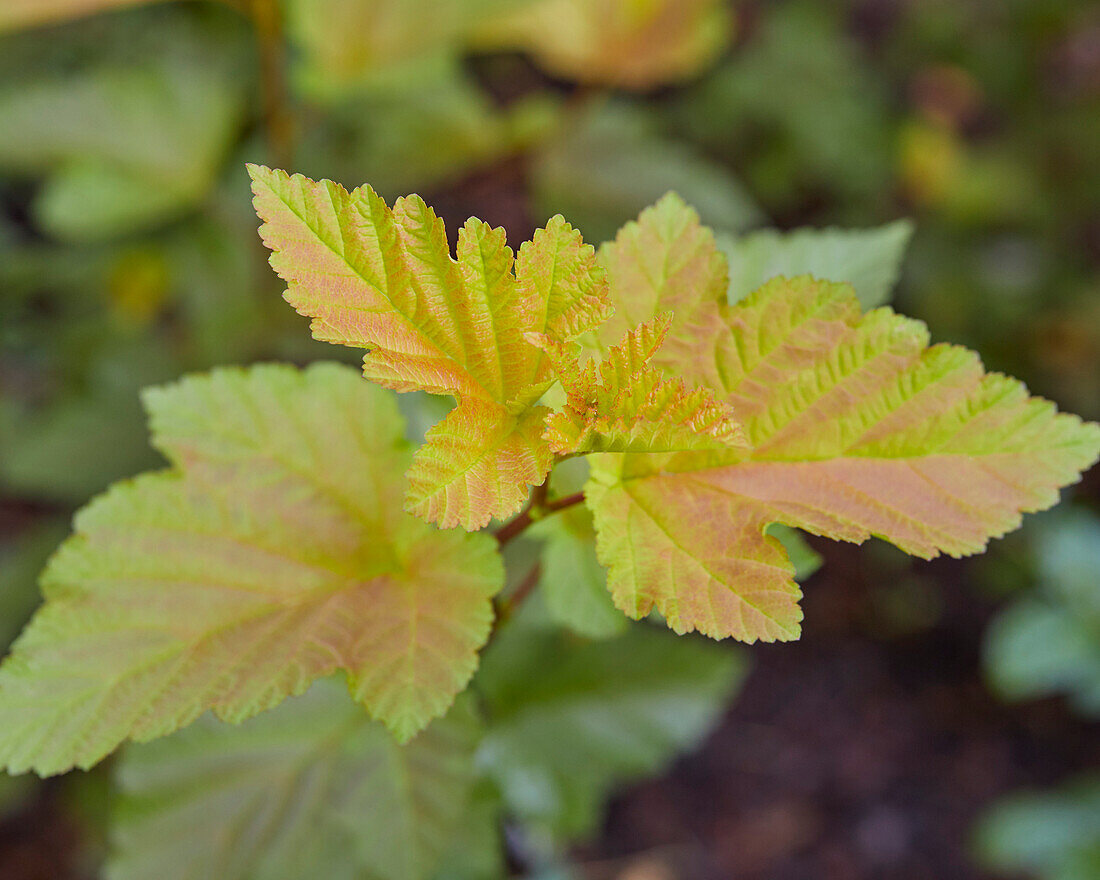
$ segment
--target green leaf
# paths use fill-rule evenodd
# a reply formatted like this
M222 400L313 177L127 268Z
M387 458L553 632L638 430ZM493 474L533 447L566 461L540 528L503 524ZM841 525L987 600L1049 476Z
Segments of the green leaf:
M642 321L669 309L676 316L653 363L716 394L740 419L752 449L658 455L605 455L594 465L585 500L595 516L598 558L609 568L609 583L616 605L635 618L657 608L676 632L698 630L717 638L796 639L802 615L792 564L778 541L764 533L774 521L837 540L860 542L876 535L919 557L970 555L1020 524L1022 513L1046 509L1058 501L1058 488L1072 483L1100 456L1100 426L1063 414L1007 376L985 373L977 356L959 347L929 344L927 327L882 308L863 315L851 287L809 278L774 279L736 306L727 305L724 261L695 213L674 197L665 198L601 251L617 313L600 332L613 333L615 321Z
M717 242L728 260L730 268L729 302L737 303L768 281L778 276L792 277L805 274L824 280L851 283L863 308L868 309L885 304L890 299L913 228L910 222L902 220L878 228L862 230L822 229L801 229L786 233L770 230L755 231L742 236L720 235Z
M336 682L320 681L304 695L288 701L269 714L230 728L207 716L187 730L156 743L128 748L117 772L120 795L112 830L113 852L105 871L108 880L299 880L305 876L337 880L424 880L434 875L448 849L465 829L474 781L473 755L481 725L465 699L408 745L399 747L379 724L372 723Z
M806 541L801 532L795 529L776 523L768 525L767 533L780 541L788 555L794 568L794 579L801 583L817 571L823 565L823 558Z
M590 832L598 820L605 799L613 787L661 770L680 753L694 748L717 720L745 670L739 656L726 648L641 625L632 626L620 637L585 643L556 630L538 629L521 618L503 630L487 652L476 682L486 699L490 727L479 753L479 764L497 780L510 810L524 821L562 838Z
M100 241L171 220L197 204L211 188L243 118L247 36L240 22L229 11L211 10L198 11L170 8L145 10L49 32L7 37L0 44L0 170L46 178L32 208L37 224L52 236L71 241Z
M1094 880L1100 867L1100 778L1085 776L1048 793L1018 793L1000 801L982 817L975 833L976 848L981 862L987 869L1000 873L1022 873L1047 880Z
M532 535L545 541L541 557L541 574L538 588L551 619L583 636L600 639L623 633L629 621L613 604L607 588L606 572L599 563L595 550L595 536L590 512L578 505L537 522L530 530Z
M46 601L0 670L0 759L13 773L32 768L44 775L92 765L127 738L145 741L185 726L209 708L225 720L240 721L273 706L338 668L348 672L351 694L403 742L445 710L471 677L492 619L490 597L502 587L502 567L493 541L486 536L440 532L400 512L403 478L411 455L394 401L348 368L322 363L302 372L285 366L226 369L146 393L155 443L177 467L118 484L78 514L74 534L54 556L41 581Z
M712 162L683 143L663 137L639 108L618 103L591 107L557 137L547 143L534 157L531 184L538 213L545 216L560 212L582 231L589 241L603 241L613 237L618 227L672 189L698 208L706 223L720 229L741 230L757 224L765 218L751 197L725 167Z
M1096 573L1100 568L1100 519L1082 509L1045 517L1037 529L1035 546L1040 580L1036 595L1025 596L1001 612L988 627L983 648L987 675L994 690L1008 700L1035 699L1065 692L1080 713L1100 717L1100 601L1097 597Z

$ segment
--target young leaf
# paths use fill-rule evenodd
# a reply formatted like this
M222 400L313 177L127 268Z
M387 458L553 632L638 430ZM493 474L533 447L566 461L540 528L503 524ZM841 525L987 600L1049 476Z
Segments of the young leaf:
M700 639L680 638L651 626L631 626L622 636L597 642L567 644L569 637L557 629L543 629L529 622L537 606L528 604L514 626L503 629L487 652L475 683L485 695L490 723L477 759L499 784L508 806L520 818L564 838L592 831L611 787L658 770L680 753L694 747L714 724L746 671L740 655Z
M728 259L730 268L729 301L736 304L773 277L809 274L821 279L851 283L862 306L868 309L887 303L898 277L903 256L913 231L910 221L900 220L878 228L862 230L826 229L800 229L786 233L773 230L761 230L738 237L723 235L718 238L720 248Z
M126 738L148 740L186 726L207 709L235 723L275 705L319 677L343 668L354 697L403 742L444 712L472 675L492 620L490 598L503 584L502 566L490 538L439 531L401 513L398 506L409 452L394 401L344 367L324 363L301 372L283 365L219 371L147 393L155 444L176 464L176 471L149 474L116 485L77 515L74 534L54 556L41 579L46 601L0 670L0 761L15 773L29 768L45 774L92 765Z
M1100 427L1057 412L1049 402L1028 397L1023 385L999 374L985 374L976 355L955 346L929 346L925 326L881 308L862 316L851 287L803 278L773 280L736 307L725 305L726 281L713 239L679 200L669 196L628 228L601 254L610 274L617 319L642 320L670 308L676 315L657 361L674 345L676 374L713 391L736 412L752 445L752 451L607 456L595 466L585 494L596 519L599 559L610 568L609 584L618 607L637 618L657 607L673 629L752 641L796 638L801 617L792 567L778 540L764 534L769 523L778 522L831 538L859 542L875 534L916 556L967 555L1019 525L1021 512L1041 510L1057 502L1057 488L1075 481L1100 453Z
M407 746L398 746L380 725L371 722L334 681L324 680L264 716L232 729L209 717L161 742L128 748L117 772L121 795L112 829L113 851L104 873L108 880L199 880L298 880L306 876L337 880L425 880L433 875L450 843L462 832L474 780L473 754L481 729L469 700L460 700L450 712Z
M427 436L410 469L407 510L445 527L481 528L493 517L506 517L524 502L529 486L542 483L551 464L551 452L537 429L543 412L531 406L553 381L544 357L523 335L540 332L562 342L597 326L608 314L606 283L592 252L568 224L558 216L521 248L515 265L503 231L471 218L459 232L456 261L450 255L443 223L417 195L398 199L392 210L368 185L349 192L329 180L316 183L301 176L250 165L263 240L272 250L271 264L288 285L286 298L300 313L311 316L314 336L321 340L365 348L364 374L396 391L422 390L455 396L459 406Z
M689 391L681 380L669 379L649 363L663 342L672 316L667 312L628 331L621 343L611 346L598 370L591 360L582 368L571 349L540 334L528 334L528 339L548 353L568 397L564 409L547 417L545 437L555 453L592 452L662 452L746 447L744 436L730 409L704 388Z

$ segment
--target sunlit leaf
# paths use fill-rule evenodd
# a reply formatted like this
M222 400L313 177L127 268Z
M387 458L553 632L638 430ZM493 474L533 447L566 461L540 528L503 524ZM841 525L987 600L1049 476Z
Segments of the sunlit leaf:
M643 320L668 309L675 314L666 343L654 358L686 380L711 389L730 406L744 428L752 451L606 456L594 467L586 498L595 516L600 560L610 568L609 584L618 607L637 618L657 607L673 629L752 641L797 638L802 614L792 566L778 541L764 533L769 523L778 522L833 539L861 542L874 534L919 557L970 555L1020 523L1022 512L1044 509L1058 501L1057 488L1073 482L1100 454L1100 427L1060 413L1007 376L985 373L976 355L958 347L929 344L926 327L883 308L862 315L852 287L802 278L773 280L735 307L727 306L724 261L692 212L671 196L646 213L600 255L609 273L616 320Z
M112 831L113 851L104 875L110 880L200 880L296 880L311 875L336 880L427 880L463 828L474 782L473 753L481 728L466 699L407 746L398 746L381 725L372 722L337 683L325 680L266 715L231 728L209 717L161 742L128 748L118 770L120 796Z
M319 182L251 165L263 240L272 250L271 264L288 284L286 298L300 313L311 316L316 339L368 349L363 370L368 378L397 391L423 390L455 396L459 406L429 433L410 470L409 510L443 526L476 529L519 508L531 485L541 484L551 464L551 452L538 430L541 415L531 406L554 380L544 355L524 338L533 331L563 342L598 325L608 314L606 283L590 249L561 217L555 217L513 256L503 232L471 217L458 233L457 258L451 257L443 223L418 195L399 198L392 209L367 185L350 192L330 181Z
M394 401L346 368L324 363L303 372L282 365L220 371L147 393L155 443L177 467L118 484L78 514L73 535L50 561L41 581L46 600L0 670L0 761L13 772L34 769L42 775L93 764L127 738L142 741L171 733L210 709L225 720L240 721L305 690L313 680L340 668L348 673L351 694L403 741L444 712L472 674L492 619L490 598L502 585L502 569L492 540L485 536L439 532L399 511L409 451Z

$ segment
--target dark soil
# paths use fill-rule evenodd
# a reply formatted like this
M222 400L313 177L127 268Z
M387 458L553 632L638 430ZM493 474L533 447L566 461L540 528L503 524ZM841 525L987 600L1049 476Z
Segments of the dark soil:
M1022 786L1047 786L1086 767L1100 765L1098 728L1073 717L1058 699L1008 708L995 700L982 683L979 652L983 629L993 609L967 583L968 564L948 560L911 566L940 605L937 621L919 633L882 641L872 634L897 624L867 612L877 606L873 594L883 586L863 550L825 543L826 566L807 585L805 630L801 642L749 648L755 666L740 697L700 753L681 761L667 777L637 787L614 802L603 839L580 855L593 866L592 877L631 880L865 880L945 880L989 877L972 864L967 840L975 817L997 797Z

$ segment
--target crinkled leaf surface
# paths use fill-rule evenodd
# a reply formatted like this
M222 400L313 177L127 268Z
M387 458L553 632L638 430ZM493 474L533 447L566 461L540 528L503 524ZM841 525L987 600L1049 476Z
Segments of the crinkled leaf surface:
M239 721L273 706L338 668L348 672L351 694L403 741L443 713L472 675L492 620L490 598L503 584L502 566L489 537L441 532L400 512L403 472L410 456L394 401L345 367L322 363L303 372L283 365L221 370L147 393L155 443L177 467L117 484L78 514L73 535L52 559L41 580L46 600L0 670L0 762L14 772L31 769L45 774L93 764L127 738L143 741L172 732L211 708L222 719Z
M887 303L897 280L905 250L914 229L909 221L901 220L874 229L800 229L790 232L762 230L740 236L722 235L718 237L719 246L728 259L730 272L729 297L731 303L739 302L767 281L778 276L792 277L807 274L825 280L851 283L863 308L871 308Z
M621 636L597 642L580 642L556 628L544 628L534 621L539 607L529 599L516 623L502 630L487 652L475 683L486 699L489 726L478 756L479 764L499 783L509 809L523 820L563 837L591 832L612 786L657 771L682 752L694 747L718 718L746 670L740 655L701 639L681 638L649 625L633 625Z
M337 184L250 165L263 239L272 251L271 263L288 285L286 298L300 313L311 316L315 338L368 349L363 370L367 377L397 391L423 390L455 396L459 406L430 432L410 471L407 509L427 520L473 530L519 509L531 485L540 485L549 469L552 455L539 430L543 412L532 405L553 380L543 354L525 339L525 333L541 333L563 341L597 326L608 313L605 281L591 250L562 218L555 217L513 256L503 232L471 217L459 232L456 260L450 254L443 223L417 195L397 199L392 211L368 185L349 192Z
M324 680L267 714L231 728L207 716L191 727L159 742L128 748L117 773L121 795L112 828L113 850L105 872L108 880L295 880L320 876L328 880L423 880L433 875L450 843L462 831L474 781L473 754L481 728L468 700L462 700L406 747L397 745L380 724L371 721L336 682Z
M483 45L527 49L551 72L582 81L642 89L687 78L704 68L726 44L730 31L729 11L721 0L541 0L521 5L514 13L489 20L479 33Z
M572 350L574 344L563 345L540 334L529 334L529 339L547 352L568 398L562 410L547 416L545 437L555 453L593 452L659 452L734 448L745 448L745 438L730 409L706 389L688 389L681 380L668 378L650 362L664 340L672 315L667 312L628 331L621 343L611 346L599 367L592 360L582 366Z
M656 607L674 629L753 641L796 638L801 616L792 566L778 541L764 533L776 521L830 538L859 542L876 535L917 556L964 555L981 551L989 538L1018 527L1022 512L1044 509L1058 501L1058 487L1074 482L1100 453L1100 427L1060 413L1007 376L985 373L976 355L956 346L929 346L925 325L880 308L863 316L851 287L805 277L773 280L735 307L726 306L726 268L711 236L679 199L670 196L642 215L600 253L608 269L616 313L603 332L614 332L616 322L645 320L664 309L675 314L666 342L654 358L688 381L711 389L730 405L744 427L752 451L606 456L594 468L586 499L595 516L600 560L610 569L609 585L618 607L638 618Z

